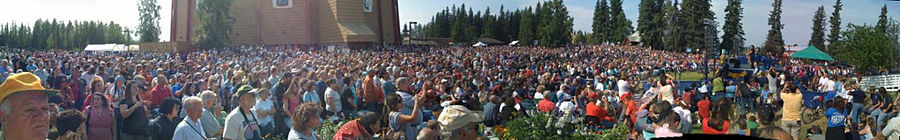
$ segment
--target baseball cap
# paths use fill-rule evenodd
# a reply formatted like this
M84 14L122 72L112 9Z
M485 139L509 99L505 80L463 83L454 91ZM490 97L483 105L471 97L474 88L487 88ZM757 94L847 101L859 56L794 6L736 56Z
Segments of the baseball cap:
M466 126L471 123L482 122L483 118L480 111L476 112L470 110L464 106L460 105L451 105L445 108L444 108L440 115L438 119L443 130L455 130Z
M248 85L244 85L240 87L235 94L239 97L240 97L247 94L248 92L249 94L251 90L255 90L250 86Z
M44 88L41 84L41 80L35 75L29 72L23 72L11 75L10 75L0 87L0 104L8 96L13 94L27 92L37 92L44 93L48 96L57 95L60 92L57 90L49 90Z

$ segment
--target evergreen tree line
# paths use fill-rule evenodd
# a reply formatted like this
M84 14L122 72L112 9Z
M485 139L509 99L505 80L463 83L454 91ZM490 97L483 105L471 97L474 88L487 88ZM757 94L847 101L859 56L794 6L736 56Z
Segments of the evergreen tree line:
M405 24L403 28L403 36L421 37L451 38L453 42L464 43L470 43L481 37L486 37L496 39L505 42L520 40L522 45L533 45L533 40L538 40L538 45L549 46L560 46L572 43L574 35L572 17L568 16L568 12L562 0L553 0L539 3L533 7L527 7L523 9L508 10L501 6L499 12L493 14L489 7L482 11L473 12L472 7L466 7L465 3L458 7L455 5L448 7L434 15L430 21L424 25L420 24L412 25Z
M25 24L13 23L4 23L0 29L0 45L19 48L43 50L50 49L79 50L83 49L87 44L106 44L110 43L123 44L133 44L132 38L128 35L133 31L114 22L105 23L100 21L70 21L44 20L38 19L33 25L29 26Z

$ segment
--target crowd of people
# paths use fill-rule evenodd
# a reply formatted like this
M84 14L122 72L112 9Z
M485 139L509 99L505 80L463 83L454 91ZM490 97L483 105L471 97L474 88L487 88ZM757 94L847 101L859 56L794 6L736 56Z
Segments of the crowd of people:
M417 139L421 140L458 139L468 140L492 137L506 137L501 133L507 122L540 113L581 121L571 121L599 130L623 126L630 128L629 139L645 139L689 135L694 125L700 125L703 134L732 134L779 139L800 139L800 125L816 125L799 122L804 103L802 92L821 92L827 108L823 115L828 121L824 134L830 138L900 138L900 117L896 117L900 101L891 97L885 89L863 91L852 73L852 69L781 58L775 59L751 52L752 68L739 77L730 76L726 59L709 61L710 81L686 85L676 79L675 73L704 71L703 55L653 50L643 47L602 45L555 48L506 46L433 48L425 47L393 47L335 52L314 48L270 47L239 47L178 53L123 52L112 53L58 51L32 51L4 47L0 64L0 78L6 79L0 89L0 103L3 138L9 139L176 140L219 139L231 140L286 139L318 140L325 136L317 132L325 122L344 122L331 137L336 140L361 139Z

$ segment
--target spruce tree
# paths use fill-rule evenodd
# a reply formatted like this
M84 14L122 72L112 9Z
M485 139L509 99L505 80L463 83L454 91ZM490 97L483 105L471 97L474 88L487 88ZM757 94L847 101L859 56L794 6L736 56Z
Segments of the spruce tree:
M886 13L887 15L888 10L886 4L882 7L881 12L881 14L880 14L878 22L876 27L881 31L884 32L886 32L888 28L888 19Z
M824 6L820 6L816 12L815 13L813 20L813 27L810 28L812 29L811 38L808 44L816 47L817 49L824 50L826 46L824 46L824 42L825 42L824 38L825 18Z
M611 6L610 5L611 12L610 14L612 19L612 23L611 27L612 31L611 35L609 37L610 42L617 43L622 43L627 36L631 35L633 28L631 22L627 19L623 10L622 4L623 0L610 0Z
M837 0L834 6L834 10L830 19L831 28L828 36L828 40L829 45L834 43L840 39L841 25L840 11L842 8L842 4L841 0Z
M610 13L608 5L606 0L598 0L595 6L594 17L593 16L592 31L593 31L592 38L594 44L599 44L604 43L609 41L608 37L610 32Z
M684 50L684 49L683 28L682 14L678 7L679 4L677 0L673 3L667 2L667 7L666 14L668 18L667 31L668 34L664 37L664 44L668 50Z
M740 50L744 43L745 38L743 37L744 33L741 21L743 8L741 7L742 0L730 0L725 10L726 13L725 18L725 22L723 26L723 31L724 33L721 38L722 42L719 49L724 49L731 50L728 52L736 52Z
M771 27L768 33L764 48L765 51L773 55L782 54L783 50L784 42L782 35L783 24L781 23L782 5L782 0L775 0L772 5L773 9L770 14L770 17L768 23Z

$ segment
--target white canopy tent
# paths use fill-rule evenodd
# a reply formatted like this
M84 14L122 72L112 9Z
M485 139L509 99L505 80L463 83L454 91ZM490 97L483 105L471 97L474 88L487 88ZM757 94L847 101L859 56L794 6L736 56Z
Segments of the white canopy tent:
M477 43L472 45L474 47L482 47L489 46L487 44L480 42Z
M518 45L519 41L517 40L515 41L513 41L507 45L514 46Z
M140 49L139 45L135 45L115 44L88 44L84 49L84 51L103 52L114 52L133 51L137 51Z

